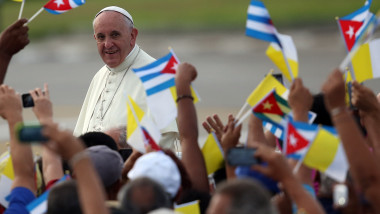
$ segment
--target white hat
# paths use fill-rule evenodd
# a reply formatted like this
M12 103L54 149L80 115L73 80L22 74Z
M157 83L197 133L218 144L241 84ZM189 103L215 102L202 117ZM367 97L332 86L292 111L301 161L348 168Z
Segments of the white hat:
M154 152L148 153L138 158L133 167L128 174L128 177L132 180L141 177L147 177L157 182L164 187L164 188L171 196L173 198L175 197L178 191L181 184L181 176L178 168L175 162L171 158L161 151L157 151L159 152Z
M111 6L104 8L98 12L95 16L95 18L100 14L105 11L114 11L119 13L123 15L129 19L132 23L132 24L134 23L133 20L132 16L124 9L116 6Z

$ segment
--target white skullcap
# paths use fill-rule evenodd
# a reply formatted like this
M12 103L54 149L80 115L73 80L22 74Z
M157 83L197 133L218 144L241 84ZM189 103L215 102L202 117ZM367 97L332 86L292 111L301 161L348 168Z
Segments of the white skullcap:
M98 12L95 16L95 18L100 14L105 11L114 11L119 13L123 15L129 19L132 23L133 24L134 24L132 16L124 9L116 6L110 6L105 8L104 8Z

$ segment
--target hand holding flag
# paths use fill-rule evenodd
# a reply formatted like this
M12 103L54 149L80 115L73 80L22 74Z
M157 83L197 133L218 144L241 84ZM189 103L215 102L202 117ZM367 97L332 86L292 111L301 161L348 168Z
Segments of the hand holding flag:
M47 11L53 14L60 14L68 11L79 6L83 5L85 2L85 0L51 0L46 4L29 19L27 23L29 23L45 9Z

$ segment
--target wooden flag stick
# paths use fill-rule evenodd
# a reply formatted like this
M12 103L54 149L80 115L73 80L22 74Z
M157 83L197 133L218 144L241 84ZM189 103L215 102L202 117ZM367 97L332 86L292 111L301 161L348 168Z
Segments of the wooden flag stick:
M22 0L22 1L19 14L18 19L21 19L22 15L25 2L25 0Z
M245 119L249 116L250 116L251 112L251 109L249 110L245 113L241 119L239 119L239 120L235 125L235 127L239 126L242 122L244 122Z
M248 105L248 104L246 101L243 106L240 110L238 114L236 115L235 120L238 120L243 112L246 108Z
M33 19L37 17L44 9L44 7L43 7L38 11L30 18L26 24L30 23Z

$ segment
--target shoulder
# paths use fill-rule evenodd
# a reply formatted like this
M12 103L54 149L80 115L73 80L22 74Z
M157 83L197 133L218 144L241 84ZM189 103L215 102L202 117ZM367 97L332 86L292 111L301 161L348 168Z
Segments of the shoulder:
M155 61L155 59L148 54L143 50L140 47L140 50L136 59L133 65L134 68L138 68L146 65Z

